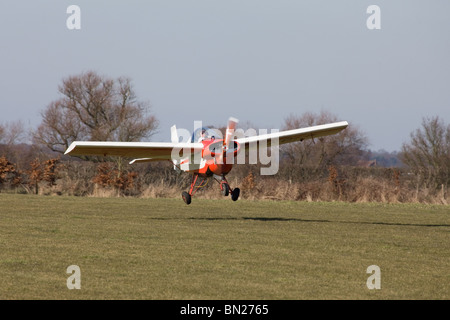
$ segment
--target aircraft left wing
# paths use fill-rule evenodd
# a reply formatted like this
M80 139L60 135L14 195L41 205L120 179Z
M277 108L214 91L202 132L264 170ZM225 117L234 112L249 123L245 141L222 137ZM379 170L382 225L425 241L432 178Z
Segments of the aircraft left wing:
M68 155L79 156L79 155L92 156L118 156L134 158L138 158L136 162L151 161L172 160L176 159L178 160L186 156L183 152L189 152L192 154L202 151L203 145L202 143L185 143L163 142L117 142L75 141L69 147L64 154ZM176 148L176 152L171 152Z
M283 131L272 133L260 135L241 138L235 139L241 146L245 146L245 150L248 150L253 147L257 147L259 143L264 141L269 148L273 139L278 139L278 145L299 141L321 137L338 133L344 129L348 126L348 122L346 121L339 122L309 127Z

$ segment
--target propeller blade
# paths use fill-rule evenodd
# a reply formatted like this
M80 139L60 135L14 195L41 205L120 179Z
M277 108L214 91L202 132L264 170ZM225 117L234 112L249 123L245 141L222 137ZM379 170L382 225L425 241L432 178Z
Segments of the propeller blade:
M232 141L232 137L237 124L239 121L238 119L231 117L230 117L228 121L228 123L224 139L223 140L223 151L218 158L218 163L224 164L223 163L224 157L224 153L228 150Z
M224 151L228 150L232 141L232 137L236 128L236 126L239 121L238 119L231 117L230 117L228 121L224 142Z

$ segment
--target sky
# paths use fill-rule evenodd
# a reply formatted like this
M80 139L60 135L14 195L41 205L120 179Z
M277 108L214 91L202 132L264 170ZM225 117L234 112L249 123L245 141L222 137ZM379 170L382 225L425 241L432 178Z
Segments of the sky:
M152 137L152 141L170 141L170 125L192 131L196 120L216 126L225 126L230 115L257 128L281 129L287 116L313 112L327 111L357 127L368 137L370 150L400 151L402 144L409 141L410 133L420 127L423 117L439 116L446 123L450 123L450 1L446 0L229 0L191 0L127 1L1 0L0 8L0 124L21 120L30 129L36 128L42 120L41 113L52 101L60 98L58 87L64 78L91 70L112 78L123 76L131 78L139 100L149 102L160 124L158 133ZM66 21L72 15L66 11L71 4L80 7L80 29L68 29ZM367 8L376 4L380 10L379 19L374 21ZM379 22L380 29L368 29L367 20Z

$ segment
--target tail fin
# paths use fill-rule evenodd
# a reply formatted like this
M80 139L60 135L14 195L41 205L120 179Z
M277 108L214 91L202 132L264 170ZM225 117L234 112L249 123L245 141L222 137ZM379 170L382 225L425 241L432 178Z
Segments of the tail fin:
M171 139L172 143L177 143L179 142L179 138L177 130L176 125L173 125L171 128ZM174 165L174 170L178 172L181 172L180 168L176 159L172 160L172 161Z
M171 128L171 139L172 143L178 143L179 141L179 139L176 126L177 125L173 125Z

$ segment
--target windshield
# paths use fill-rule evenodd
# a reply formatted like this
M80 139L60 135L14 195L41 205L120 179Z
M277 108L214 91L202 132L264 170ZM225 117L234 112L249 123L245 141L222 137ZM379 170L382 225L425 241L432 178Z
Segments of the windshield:
M192 143L199 142L206 139L221 139L221 132L215 129L206 127L202 127L195 130L192 136L191 141Z

